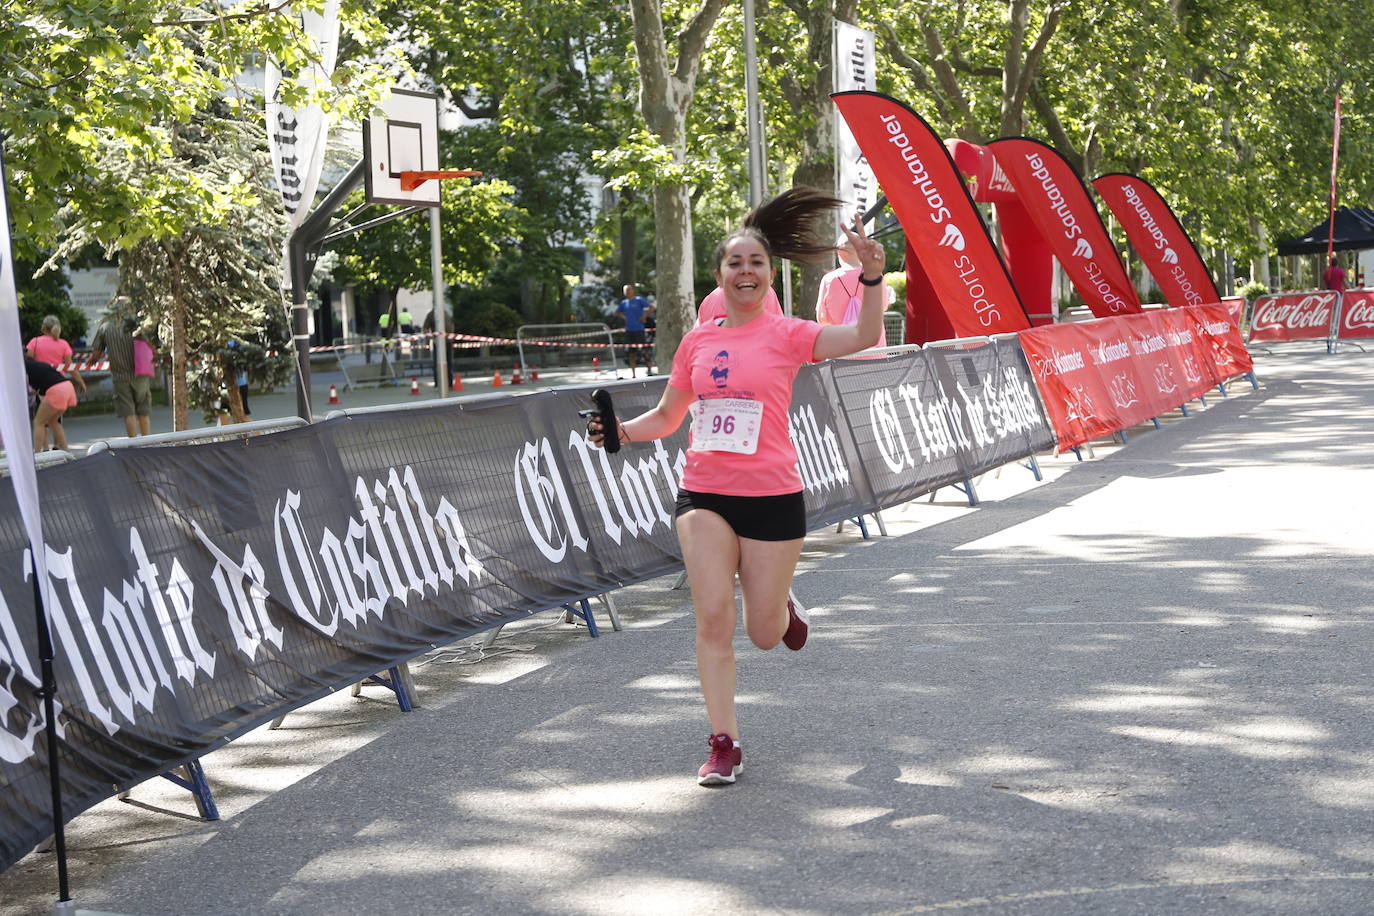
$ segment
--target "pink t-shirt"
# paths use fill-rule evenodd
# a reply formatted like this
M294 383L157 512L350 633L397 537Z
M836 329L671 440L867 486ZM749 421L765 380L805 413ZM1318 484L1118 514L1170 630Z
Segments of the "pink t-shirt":
M857 322L857 309L861 304L864 287L858 282L863 268L843 266L825 274L820 285L817 309L817 320L822 325L836 325L851 324ZM885 305L890 304L895 298L895 292L884 283ZM885 327L881 330L877 347L887 347Z
M682 486L691 491L734 496L770 496L800 492L803 488L796 452L788 434L788 412L791 402L793 381L800 366L811 360L820 325L815 322L766 313L744 325L728 329L715 324L699 325L684 337L676 353L668 385L694 394L698 402L727 397L762 403L756 450L751 455L728 451L688 451Z
M28 342L25 348L34 352L34 358L38 361L46 363L56 368L60 368L71 360L73 353L72 348L68 342L59 338L55 339L47 334L43 334L35 337Z
M697 321L699 326L726 316L723 290L717 287L703 299L699 306ZM770 286L765 293L764 308L765 313L782 316L783 312L775 291Z

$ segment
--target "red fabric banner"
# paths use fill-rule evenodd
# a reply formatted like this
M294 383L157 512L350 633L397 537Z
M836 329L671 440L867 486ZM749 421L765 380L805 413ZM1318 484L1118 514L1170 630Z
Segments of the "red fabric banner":
M832 97L862 150L920 262L938 302L958 336L980 336L1017 331L1030 326L1005 267L943 143L918 114L898 101L874 92L836 92Z
M1283 293L1261 296L1255 302L1250 325L1249 342L1289 341L1314 339L1325 340L1329 335L1335 305L1339 294L1333 290L1314 290L1291 293Z
M1228 297L1222 297L1221 303L1232 317L1234 322L1239 327L1243 322L1247 301L1244 297L1238 296L1232 296Z
M1374 338L1374 289L1352 289L1343 291L1338 332L1338 338L1343 339L1353 339Z
M1203 394L1216 383L1249 370L1249 358L1236 327L1221 304L1188 309L1154 310L1144 314L1034 328L1018 334L1062 451L1163 414Z
M1092 184L1123 228L1131 244L1144 263L1171 306L1190 306L1219 302L1222 298L1194 244L1166 202L1150 184L1137 176L1123 173L1109 173L1094 179Z
M1081 178L1069 163L1054 149L1040 142L1024 138L1011 138L993 141L988 146L1015 188L1021 201L1089 309L1098 317L1139 313L1141 305L1137 294Z
M1200 339L1204 341L1216 369L1215 376L1219 383L1252 371L1253 361L1240 333L1240 319L1227 302L1218 305L1214 304L1193 307L1182 310L1193 323Z

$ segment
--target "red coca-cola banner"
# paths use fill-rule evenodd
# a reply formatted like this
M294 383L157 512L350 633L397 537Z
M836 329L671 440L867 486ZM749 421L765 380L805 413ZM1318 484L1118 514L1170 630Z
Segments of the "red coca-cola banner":
M1330 338L1333 313L1340 294L1333 290L1311 290L1273 294L1259 297L1255 302L1250 323L1249 342L1287 341L1317 339L1324 340Z
M1374 289L1352 289L1343 291L1338 328L1338 338L1343 339L1353 339L1374 338Z
M1167 302L1174 306L1193 306L1221 301L1221 296L1195 246L1167 203L1149 183L1136 176L1123 173L1108 173L1093 180L1092 185L1106 203L1124 230L1129 240L1163 293Z
M1141 305L1137 294L1081 178L1069 163L1054 149L1040 142L1024 138L1009 138L992 142L988 146L1015 188L1019 198L1087 306L1098 317L1139 313Z
M1015 331L1029 327L1024 308L987 231L942 141L914 111L892 98L872 92L854 91L831 95L874 172L957 336L981 336Z
M1202 395L1215 384L1249 369L1240 367L1233 346L1244 352L1237 328L1221 305L1179 310L1171 309L1101 320L1045 326L1021 332L1018 336L1029 362L1062 451L1154 418Z

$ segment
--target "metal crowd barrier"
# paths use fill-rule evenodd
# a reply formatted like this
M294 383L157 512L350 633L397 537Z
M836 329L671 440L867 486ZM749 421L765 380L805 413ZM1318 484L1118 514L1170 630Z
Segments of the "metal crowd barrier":
M526 339L526 332L541 329L553 329L558 332L554 338L548 338L532 335L529 340L556 340L560 338L581 339L594 337L599 338L603 333L606 338L606 346L610 354L610 371L618 374L618 364L616 360L616 349L610 327L603 322L581 322L583 323L522 325L517 329L516 340L522 374L528 375L529 369L526 359L524 346ZM579 333L572 330L577 328L590 329Z

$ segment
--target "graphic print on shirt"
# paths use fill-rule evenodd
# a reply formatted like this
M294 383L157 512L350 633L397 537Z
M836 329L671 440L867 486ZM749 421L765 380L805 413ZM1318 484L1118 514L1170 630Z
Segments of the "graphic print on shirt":
M730 360L728 351L722 350L714 357L714 364L710 372L716 388L726 388L728 384L729 365Z

